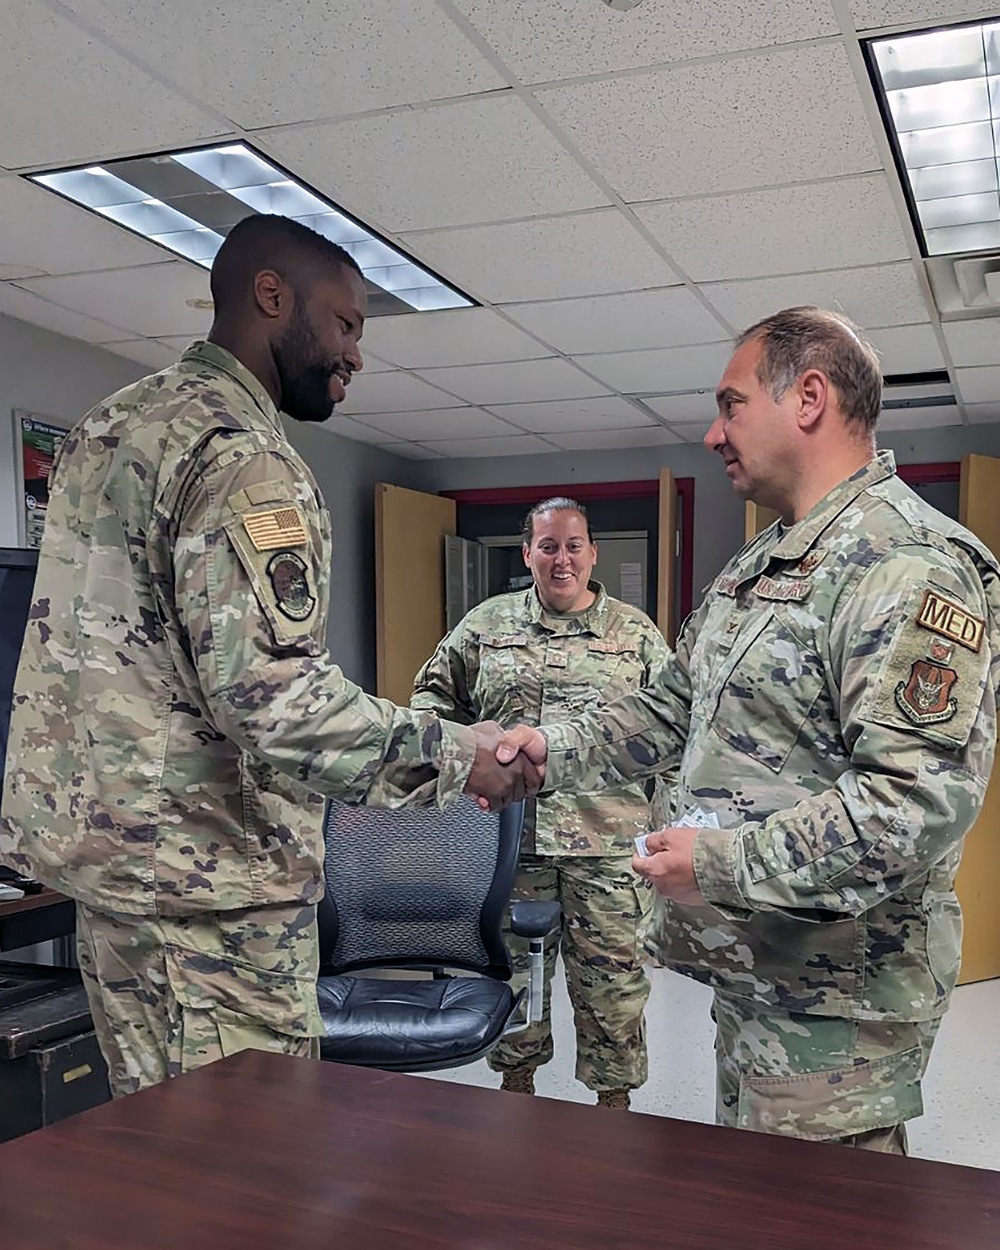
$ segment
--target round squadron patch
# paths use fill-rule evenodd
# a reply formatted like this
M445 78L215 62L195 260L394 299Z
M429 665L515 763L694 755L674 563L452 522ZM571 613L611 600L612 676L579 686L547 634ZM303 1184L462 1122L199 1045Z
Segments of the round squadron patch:
M304 560L294 552L280 551L271 558L267 565L267 572L274 594L277 608L291 620L302 621L308 618L315 608L316 600L311 592L308 580L308 569Z

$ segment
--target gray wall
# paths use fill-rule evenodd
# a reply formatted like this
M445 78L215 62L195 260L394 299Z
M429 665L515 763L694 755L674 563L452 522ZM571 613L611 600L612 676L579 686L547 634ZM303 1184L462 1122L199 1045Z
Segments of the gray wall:
M665 464L675 476L695 478L694 566L694 600L697 605L701 589L708 584L743 541L744 505L733 495L718 457L698 445L672 445L610 452L562 453L524 457L494 457L477 459L421 461L412 465L414 487L430 491L653 479ZM899 464L960 460L964 454L975 453L1000 456L1000 423L970 427L941 427L937 429L888 433L880 436L880 446L894 450Z
M289 437L314 472L331 514L333 538L329 640L332 657L348 677L373 692L375 688L374 486L379 480L410 487L415 462L401 459L367 444L345 439L332 432L336 427L335 417L328 428L285 421Z
M97 401L150 371L142 366L88 345L0 314L0 546L17 546L17 520L20 503L16 496L16 486L12 410L16 408L74 423Z

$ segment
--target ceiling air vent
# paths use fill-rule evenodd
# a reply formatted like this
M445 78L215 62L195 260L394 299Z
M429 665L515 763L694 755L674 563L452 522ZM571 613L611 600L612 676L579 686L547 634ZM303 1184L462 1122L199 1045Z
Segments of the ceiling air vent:
M625 12L634 8L643 1L641 0L604 0L604 3L615 10Z
M970 255L940 256L925 259L924 264L938 311L944 321L1000 316L1000 253L986 254L978 253Z

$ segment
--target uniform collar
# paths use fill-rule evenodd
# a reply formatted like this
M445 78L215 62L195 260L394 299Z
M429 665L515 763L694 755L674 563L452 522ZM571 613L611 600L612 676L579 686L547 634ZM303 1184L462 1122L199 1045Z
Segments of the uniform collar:
M865 466L836 486L801 520L787 530L770 552L772 557L784 560L800 559L814 544L824 530L861 494L872 486L892 476L895 472L894 452L887 450L876 454Z
M587 587L596 594L596 598L589 608L579 615L571 615L547 612L543 607L538 596L536 587L532 586L526 593L525 608L526 623L538 624L552 631L552 622L565 622L574 624L578 627L576 632L588 632L602 638L607 625L608 609L608 597L605 589L601 583L591 580Z
M279 411L270 396L257 377L230 352L217 344L202 340L192 343L182 354L181 361L202 366L207 365L214 370L224 373L249 394L254 403L277 430L283 432Z

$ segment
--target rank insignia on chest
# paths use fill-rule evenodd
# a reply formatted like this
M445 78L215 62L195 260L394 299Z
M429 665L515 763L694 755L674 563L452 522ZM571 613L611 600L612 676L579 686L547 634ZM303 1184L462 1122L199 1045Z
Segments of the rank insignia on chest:
M308 579L308 568L304 560L295 552L281 551L271 558L267 565L267 572L274 595L277 608L291 620L302 621L308 618L315 608L316 600L311 591Z
M912 663L909 678L898 683L895 689L896 704L913 723L925 725L947 721L954 717L958 707L957 700L951 697L951 691L958 679L958 673L948 665L955 648L947 643L935 641L930 646L927 658L917 660Z

